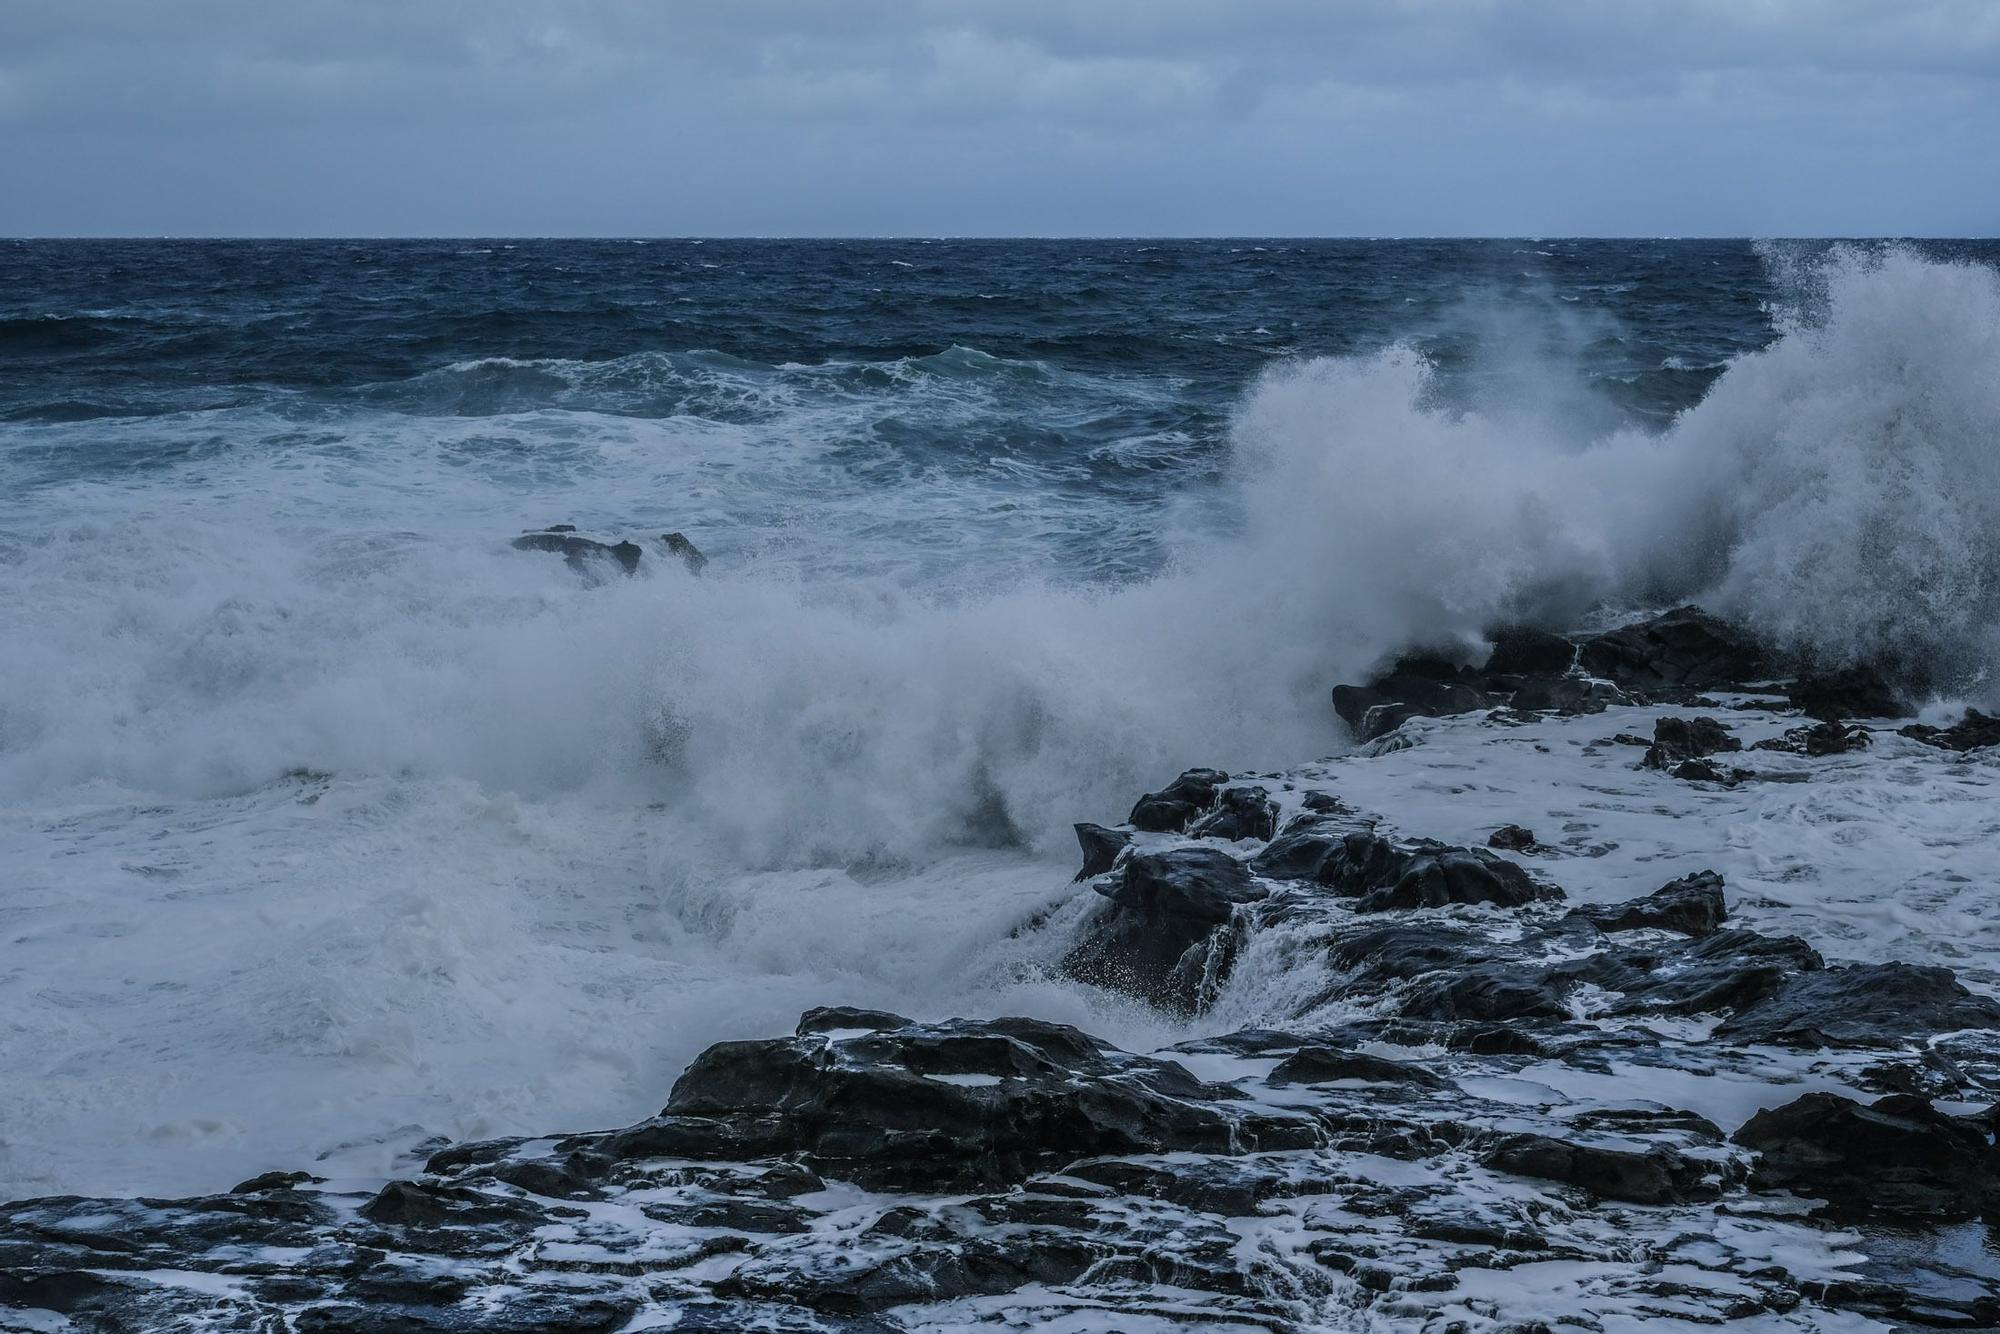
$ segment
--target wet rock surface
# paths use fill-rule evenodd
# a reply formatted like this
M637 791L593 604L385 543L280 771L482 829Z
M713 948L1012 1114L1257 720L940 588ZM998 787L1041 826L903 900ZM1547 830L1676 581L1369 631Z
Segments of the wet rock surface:
M451 1144L386 1183L280 1170L186 1200L43 1198L0 1206L0 1329L326 1331L870 1331L973 1328L1498 1331L1728 1328L1847 1331L2000 1326L1999 1002L1932 963L1846 963L1779 929L1712 871L1664 867L1638 897L1590 892L1582 873L1600 850L1567 814L1527 807L1546 843L1499 808L1464 820L1450 843L1322 785L1326 771L1243 779L1194 769L1139 801L1124 827L1078 824L1083 883L1021 930L1049 935L1038 985L1098 988L1168 1024L1201 1015L1207 1032L1151 1054L1124 1051L1076 1027L1032 1018L926 1019L847 1005L806 1011L791 1034L714 1044L674 1084L657 1116L617 1129ZM1568 698L1576 714L1646 691L1696 709L1686 692L1749 684L1772 663L1712 617L1678 612L1592 638L1507 630L1479 670L1417 657L1344 699L1358 731L1392 743L1456 713L1483 738L1505 738L1525 700ZM1750 723L1639 715L1582 735L1633 728L1686 766L1759 735ZM1927 768L1942 760L1890 736L1864 755L1812 741L1866 730L1825 721L1763 748L1779 766L1875 764L1892 749ZM1574 800L1655 800L1668 783L1619 746L1604 790ZM1788 705L1838 713L1882 704L1868 681L1796 687ZM1452 802L1482 781L1478 760L1440 771ZM1261 1003L1254 1027L1234 1017L1248 987ZM1969 717L1946 743L1975 738L1988 721Z
M1735 1134L1736 1142L1758 1150L1752 1181L1761 1189L1785 1190L1824 1201L1827 1209L1844 1217L1890 1220L1955 1220L2000 1214L2000 1151L1995 1150L1991 1125L1939 1111L1927 1097L1894 1093L1866 1105L1835 1093L1811 1093L1783 1106L1759 1112Z
M1985 714L1976 709L1968 709L1959 722L1942 728L1915 723L1901 730L1901 735L1943 749L1964 752L2000 745L2000 718Z
M1697 760L1714 754L1741 751L1743 742L1716 720L1709 717L1663 717L1656 722L1653 741L1640 763L1647 768L1669 770L1686 761Z
M1081 941L1064 959L1064 970L1080 980L1125 991L1167 1009L1189 1014L1207 1005L1226 978L1240 934L1239 909L1267 895L1242 862L1216 848L1190 847L1127 857L1117 872L1096 887L1106 901L1086 924Z
M1776 663L1745 631L1689 606L1580 640L1522 627L1498 630L1484 665L1476 669L1443 655L1403 656L1366 683L1334 687L1333 707L1359 742L1374 741L1419 718L1436 718L1496 709L1528 713L1587 714L1630 703L1699 701L1701 689L1738 688L1770 674ZM1808 688L1807 697L1822 707L1873 700L1862 687L1843 680Z
M601 578L609 574L633 575L640 571L646 552L646 547L629 539L606 541L582 535L573 524L555 524L543 529L526 532L511 541L513 549L561 555L570 569L591 579ZM660 552L676 560L690 573L699 574L708 563L708 558L683 534L676 532L662 535L656 557Z
M1708 689L1756 681L1773 667L1769 655L1743 630L1690 605L1593 637L1582 644L1577 660L1585 671L1623 687L1649 692Z
M1709 870L1673 880L1649 896L1617 904L1588 906L1574 910L1569 917L1584 920L1604 933L1648 929L1668 930L1691 936L1708 935L1719 929L1727 919L1722 877Z
M1863 727L1848 725L1835 721L1825 721L1810 726L1788 729L1779 737L1765 739L1756 743L1752 749L1778 751L1815 757L1850 753L1866 749L1871 744L1869 731Z
M1162 833L1183 831L1197 818L1215 805L1220 786L1228 781L1228 774L1212 769L1194 769L1187 771L1161 791L1147 793L1141 797L1128 816L1126 823L1140 832Z

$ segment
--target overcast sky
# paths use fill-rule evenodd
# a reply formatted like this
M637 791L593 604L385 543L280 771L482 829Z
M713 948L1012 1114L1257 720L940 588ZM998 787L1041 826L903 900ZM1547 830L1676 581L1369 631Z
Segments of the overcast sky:
M0 234L913 234L1753 234L1994 234L2000 230L2000 0L319 0L0 0Z

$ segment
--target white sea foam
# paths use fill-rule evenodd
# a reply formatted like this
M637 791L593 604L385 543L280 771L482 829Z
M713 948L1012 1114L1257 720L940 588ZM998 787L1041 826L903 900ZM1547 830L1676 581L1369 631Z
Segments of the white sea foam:
M0 563L0 861L9 949L0 1040L0 1190L196 1188L371 1134L383 1142L617 1121L653 1109L679 1063L710 1038L770 1031L812 1002L878 1004L928 1014L1032 1010L1138 1046L1167 1036L1155 1018L1034 977L1040 943L1007 932L1066 893L1068 821L1118 819L1138 792L1192 763L1268 768L1339 748L1325 689L1410 641L1469 640L1500 617L1568 624L1594 606L1700 597L1828 660L1883 653L1930 664L1957 690L1990 696L2000 495L2000 291L1992 272L1894 254L1837 258L1771 348L1740 360L1664 434L1578 430L1560 392L1528 394L1513 409L1452 410L1414 351L1285 365L1249 388L1234 425L1232 475L1169 518L1177 558L1157 579L1094 591L1015 574L999 591L927 592L907 554L1095 521L1046 487L1004 514L903 471L887 489L840 488L839 432L814 435L783 394L759 405L787 426L754 450L739 425L503 410L491 417L419 418L379 405L270 418L253 448L210 413L100 430L183 444L169 463L37 491L9 506ZM711 571L584 584L555 560L506 548L511 528L569 514L653 531L685 527L719 552ZM1848 867L1805 813L1770 812L1757 825L1758 864ZM749 513L747 493L787 499ZM351 1150L381 1168L390 1148Z

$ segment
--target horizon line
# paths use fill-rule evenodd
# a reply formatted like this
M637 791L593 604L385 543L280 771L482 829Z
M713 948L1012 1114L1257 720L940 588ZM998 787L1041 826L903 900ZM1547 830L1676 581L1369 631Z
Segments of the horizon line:
M682 243L720 241L927 243L944 242L1201 242L1226 241L1340 242L1528 241L1541 242L1801 242L1996 241L2000 232L1985 235L1938 233L1809 234L1753 233L1601 234L1515 233L1338 233L1316 234L1254 233L853 233L695 233L650 235L613 233L175 233L76 233L0 234L0 244L78 241L183 242L590 241L641 243Z

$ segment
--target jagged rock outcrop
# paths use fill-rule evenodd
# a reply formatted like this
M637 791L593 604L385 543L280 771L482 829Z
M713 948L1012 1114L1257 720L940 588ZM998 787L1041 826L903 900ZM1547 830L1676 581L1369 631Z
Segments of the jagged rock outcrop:
M1062 962L1065 971L1081 980L1127 992L1167 1009L1192 1014L1207 1005L1226 978L1238 944L1237 914L1242 907L1267 896L1242 862L1215 848L1189 847L1127 857L1118 876L1096 887L1106 900L1083 925L1083 937Z
M1358 741L1367 742L1388 733L1412 717L1442 717L1490 708L1505 701L1486 690L1484 680L1477 674L1437 657L1409 656L1396 661L1388 671L1364 686L1338 685L1332 691L1333 706Z
M1913 710L1897 689L1875 668L1860 666L1829 672L1809 672L1803 674L1785 688L1790 702L1808 716L1826 722L1838 722L1853 718L1892 718L1908 716Z
M1768 677L1774 661L1747 632L1693 607L1682 607L1581 641L1528 629L1508 629L1494 633L1494 649L1478 670L1434 653L1409 653L1363 684L1342 684L1333 689L1333 707L1360 743L1375 740L1413 718L1450 716L1505 707L1523 713L1583 714L1657 698L1690 699L1698 690L1742 686Z
M1864 750L1871 744L1869 731L1863 727L1846 725L1836 721L1827 721L1804 727L1787 729L1781 736L1758 741L1751 748L1755 750L1776 751L1803 755L1816 758Z
M629 575L638 571L644 549L631 541L609 543L580 536L572 525L564 524L526 533L514 539L511 544L517 550L546 552L561 555L569 567L579 573L590 574L602 569L614 569Z
M1264 787L1232 787L1221 790L1216 799L1215 809L1192 824L1187 831L1191 837L1230 840L1270 840L1275 832L1278 807Z
M1708 935L1718 930L1727 919L1722 877L1711 871L1703 871L1673 880L1648 896L1611 905L1589 905L1572 910L1569 917L1587 922L1604 933L1644 929L1669 930L1692 936Z
M1672 770L1684 762L1703 759L1709 755L1741 751L1743 742L1712 717L1681 718L1663 717L1656 721L1653 742L1640 762L1643 768Z
M1921 724L1914 724L1900 729L1900 735L1940 748L1963 752L2000 745L2000 717L1985 714L1976 709L1968 709L1959 722L1943 728Z
M1143 832L1182 833L1199 816L1214 806L1220 786L1229 781L1229 775L1219 770L1199 768L1186 771L1164 790L1143 794L1128 816L1126 823Z
M1717 1029L1717 1035L1735 1041L1817 1048L1894 1046L1962 1029L2000 1029L2000 1001L1971 993L1948 968L1895 963L1858 964L1791 976L1758 1003L1744 1007Z
M1589 638L1579 647L1578 662L1585 672L1623 687L1653 693L1710 689L1753 682L1767 676L1773 665L1770 657L1748 632L1693 606L1686 606Z
M1083 864L1073 879L1080 881L1105 873L1112 868L1118 856L1132 841L1134 836L1131 831L1112 829L1090 823L1080 822L1073 826L1083 855Z

